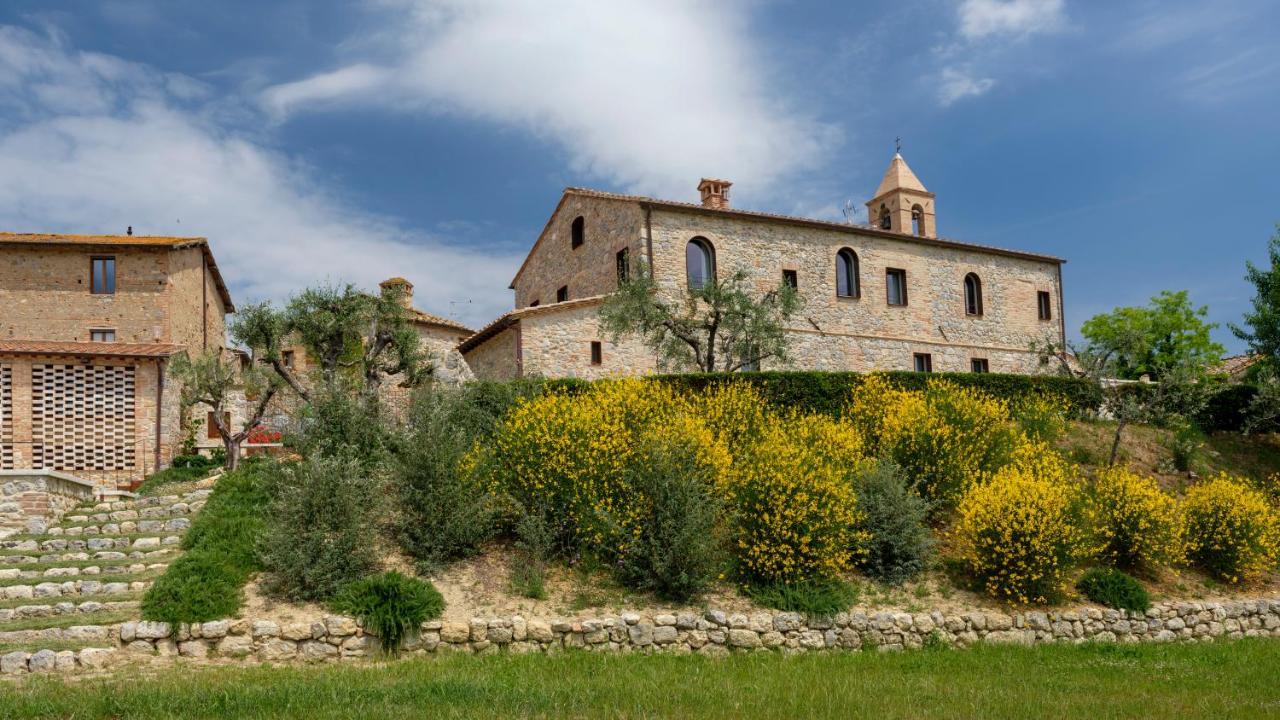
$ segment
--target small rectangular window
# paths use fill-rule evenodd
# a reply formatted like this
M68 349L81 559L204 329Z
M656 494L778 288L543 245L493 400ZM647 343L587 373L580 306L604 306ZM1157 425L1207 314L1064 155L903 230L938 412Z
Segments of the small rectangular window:
M628 281L630 276L629 267L629 248L623 248L616 253L616 263L617 277L619 284Z
M784 269L782 272L782 279L784 284L790 287L794 290L798 290L798 278L796 270L788 270Z
M908 299L905 270L890 268L886 270L886 280L887 302L889 306L904 306L908 304Z
M536 299L530 303L528 307L535 307L539 306L540 302L541 301Z
M282 352L282 363L286 369L294 369L295 357L295 352L292 350L286 350Z
M556 297L556 302L564 302L569 299L568 288L567 286L562 286L557 290Z
M985 373L989 372L989 363L987 359L983 358L971 358L971 372L976 373Z
M1038 301L1038 316L1040 320L1052 320L1051 299L1051 294L1047 291L1038 291L1037 295Z
M222 439L216 424L214 412L210 411L207 414L207 439ZM231 423L231 415L229 411L223 413L223 423L230 431Z
M930 353L914 353L914 368L916 372L920 372L927 373L932 372L932 358Z
M116 332L112 329L92 329L90 332L90 342L116 342Z
M591 364L597 366L602 365L603 360L602 351L602 343L599 341L592 341L590 349L591 353Z
M585 222L584 217L580 216L575 218L571 225L571 248L575 249L579 247L584 243L585 235Z
M116 290L116 261L114 257L91 257L91 294L114 294Z

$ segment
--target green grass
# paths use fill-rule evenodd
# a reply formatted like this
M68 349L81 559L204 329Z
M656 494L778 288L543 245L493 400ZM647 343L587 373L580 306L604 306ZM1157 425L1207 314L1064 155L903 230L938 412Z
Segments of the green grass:
M11 720L34 718L299 718L310 720L337 718L653 718L945 718L1274 718L1280 705L1280 686L1273 681L1280 663L1280 641L1244 641L1201 645L994 647L969 650L784 656L776 654L739 655L723 660L689 657L571 653L554 656L446 656L379 665L329 665L321 667L179 668L143 676L127 672L104 680L33 677L19 685L0 685L0 705Z
M88 647L115 647L115 642L107 640L76 640L42 639L24 642L0 642L0 655L16 651L22 651L30 653L45 649L54 651L69 650L78 650Z
M214 467L171 467L147 477L143 483L137 488L136 493L141 496L146 496L170 494L175 491L174 485L192 483L204 479L213 471Z
M105 611L94 613L78 613L40 617L32 617L0 622L0 632L6 632L54 628L63 628L79 625L106 625L119 623L139 618L137 610L125 610L121 611Z
M857 601L860 593L858 587L848 582L835 580L827 582L749 587L745 591L758 604L786 611L799 612L811 616L830 616L847 609Z
M170 564L166 571L149 590L143 601L143 617L172 623L205 621L236 615L243 601L243 588L252 574L261 568L256 546L265 526L266 497L262 487L264 474L270 467L262 463L247 463L235 472L223 475L182 541L181 546L185 553Z

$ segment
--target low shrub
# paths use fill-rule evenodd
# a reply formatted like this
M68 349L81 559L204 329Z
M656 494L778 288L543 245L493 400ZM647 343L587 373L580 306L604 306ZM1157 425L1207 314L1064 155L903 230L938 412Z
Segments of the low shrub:
M192 468L201 469L215 467L222 464L213 458L198 454L174 456L170 463L170 468Z
M554 537L545 520L548 513L540 510L524 512L515 526L515 561L511 569L511 582L513 590L521 596L536 599L545 599L545 571L548 560L553 556Z
M1061 596L1066 576L1088 553L1088 545L1082 525L1079 494L1069 486L1040 479L1022 470L1011 468L998 474L991 481L973 486L959 502L954 532L958 557L965 569L992 596L1023 603L1050 603Z
M723 485L731 511L732 538L738 577L747 584L786 585L827 581L850 568L862 549L866 534L860 529L861 515L853 488L856 477L862 473L868 462L860 455L861 440L851 426L819 416L781 418L761 432L760 441L737 456Z
M1154 479L1139 476L1124 468L1114 467L1099 473L1093 484L1091 510L1092 524L1098 536L1100 557L1110 563L1122 568L1133 569L1180 561L1183 554L1181 531L1176 501L1160 489Z
M1272 569L1280 559L1280 518L1263 495L1245 482L1223 474L1193 487L1186 493L1182 508L1188 560L1218 580L1235 584L1251 581Z
M653 433L643 441L626 473L625 482L641 505L633 532L633 539L619 555L614 565L620 581L631 587L652 592L665 599L683 602L700 593L712 582L723 563L717 526L722 504L715 492L719 466L702 459L705 440L696 439L699 428L677 427Z
M383 653L396 654L405 639L415 637L424 621L438 618L444 610L444 599L435 587L428 582L393 571L357 580L345 586L331 604L335 611L356 617L366 631L378 638Z
M504 419L490 443L477 449L470 461L495 487L503 488L515 505L527 512L540 512L552 535L554 555L567 558L586 552L611 560L625 553L639 526L643 503L638 501L627 480L627 470L635 465L641 437L647 432L676 427L699 428L690 402L662 384L635 378L594 383L587 390L573 394L556 392L518 403ZM701 428L699 458L723 468L728 464L728 455L705 428Z
M480 473L464 466L464 461L474 445L484 440L493 430L477 417L467 390L451 387L433 387L417 396L409 414L406 432L391 472L396 512L394 531L401 547L425 569L474 554L482 543L493 537L497 530L500 502Z
M898 468L890 463L880 462L860 478L856 490L863 517L861 526L867 536L865 542L866 554L859 559L858 566L862 572L874 578L891 583L899 583L920 573L928 564L934 549L934 539L927 524L928 504L924 499L912 492Z
M1173 466L1178 472L1186 472L1192 470L1202 451L1205 443L1205 437L1203 432L1193 424L1184 420L1179 420L1172 425L1173 435L1170 440L1169 449L1171 453Z
M811 617L829 617L846 610L857 602L859 595L859 589L852 584L841 580L832 579L823 581L805 582L793 584L774 584L747 587L747 594L757 604L785 611L802 613Z
M1061 438L1067 430L1069 408L1067 402L1060 396L1042 393L1029 393L1009 399L1010 416L1027 438L1038 442L1050 444Z
M205 505L182 540L181 547L185 552L166 569L147 592L142 601L142 614L145 619L174 623L209 621L237 614L243 602L243 588L252 574L261 568L256 548L265 527L266 496L263 488L264 478L271 468L262 462L246 462L237 471L223 475L218 481Z
M266 485L269 498L268 511L272 521L261 543L262 560L266 571L262 587L268 594L292 601L324 601L333 598L340 588L371 573L377 566L375 518L378 512L379 487L358 458L321 456L284 466L270 474Z
M1131 576L1119 570L1111 568L1091 568L1077 581L1076 588L1088 599L1114 609L1144 612L1151 607L1150 596L1141 583Z
M940 380L930 382L923 391L907 391L896 387L884 376L870 375L855 390L849 414L854 426L864 433L870 453L894 461L913 482L915 490L929 500L935 510L949 510L971 484L981 482L1009 463L1011 456L1022 440L1021 431L1010 419L1007 403L972 388L965 388Z

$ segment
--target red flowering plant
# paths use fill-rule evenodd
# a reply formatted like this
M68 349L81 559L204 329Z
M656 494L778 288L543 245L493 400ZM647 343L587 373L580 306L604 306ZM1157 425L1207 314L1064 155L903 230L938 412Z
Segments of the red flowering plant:
M249 444L269 444L280 443L283 438L283 433L279 431L270 429L260 425L254 427L250 432L247 439Z

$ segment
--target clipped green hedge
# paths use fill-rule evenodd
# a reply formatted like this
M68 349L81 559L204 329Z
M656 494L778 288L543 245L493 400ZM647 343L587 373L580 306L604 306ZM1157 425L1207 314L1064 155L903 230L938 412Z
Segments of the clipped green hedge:
M683 389L699 390L732 380L752 383L773 404L833 415L840 413L848 402L852 389L866 374L855 372L789 371L774 372L687 374L660 375L655 378ZM907 389L923 389L930 379L943 379L961 386L978 388L994 396L1009 399L1037 393L1055 394L1065 399L1074 415L1081 416L1094 412L1101 406L1103 398L1100 389L1089 381L1071 377L985 373L922 373L903 371L881 372L891 383Z
M1232 384L1224 387L1210 397L1205 407L1197 416L1196 421L1200 428L1207 432L1225 431L1236 432L1242 431L1249 417L1250 405L1258 393L1258 387L1250 384Z

